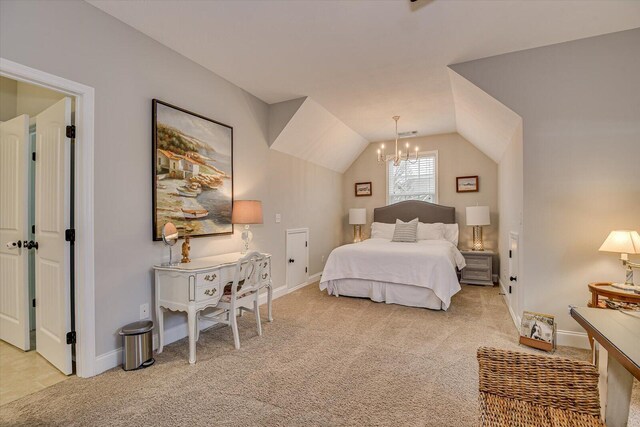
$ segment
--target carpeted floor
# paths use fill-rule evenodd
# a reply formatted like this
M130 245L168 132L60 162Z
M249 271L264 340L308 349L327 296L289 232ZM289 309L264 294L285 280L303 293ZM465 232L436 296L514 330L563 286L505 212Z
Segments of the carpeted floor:
M250 313L240 319L242 350L234 351L230 329L218 326L202 334L197 346L198 364L189 367L187 360L187 344L184 340L166 347L154 366L144 370L128 372L116 369L91 379L74 378L0 407L0 425L131 426L209 426L213 425L280 426L388 425L401 426L471 426L477 424L477 374L476 349L483 345L517 349L517 333L497 288L467 286L455 297L448 313L376 303L362 299L329 297L314 284L274 301L275 323L264 323L264 337L256 337L254 318ZM636 381L630 425L640 425L640 392ZM587 352L562 347L558 354L576 358L587 358Z

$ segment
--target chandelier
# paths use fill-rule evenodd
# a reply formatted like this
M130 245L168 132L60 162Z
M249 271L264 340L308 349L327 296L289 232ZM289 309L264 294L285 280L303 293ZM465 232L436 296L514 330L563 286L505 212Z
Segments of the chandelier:
M393 155L387 156L384 144L381 144L381 148L377 150L377 160L379 164L384 164L388 160L392 160L395 167L399 166L402 161L406 161L412 164L416 163L418 159L418 154L419 148L416 146L414 150L414 155L410 157L410 145L407 141L406 145L406 149L404 154L398 148L398 121L401 116L394 116L392 117L395 122L395 131L396 135L395 142L395 151Z

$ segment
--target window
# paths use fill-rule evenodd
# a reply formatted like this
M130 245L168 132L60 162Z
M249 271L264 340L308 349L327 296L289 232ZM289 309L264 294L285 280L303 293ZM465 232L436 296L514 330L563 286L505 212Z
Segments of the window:
M410 161L402 161L398 167L394 166L393 161L387 161L387 204L391 204L406 200L419 200L437 204L437 151L419 153L419 159L414 163Z

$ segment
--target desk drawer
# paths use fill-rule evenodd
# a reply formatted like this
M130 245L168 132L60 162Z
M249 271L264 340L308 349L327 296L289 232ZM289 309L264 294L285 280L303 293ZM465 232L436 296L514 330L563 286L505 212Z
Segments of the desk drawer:
M218 270L213 271L196 274L196 287L211 287L214 285L219 285L221 281L220 277L220 273L221 272Z
M204 302L202 301L214 302L220 299L222 293L221 286L218 282L217 284L210 284L202 286L196 286L195 293L195 298L196 302Z

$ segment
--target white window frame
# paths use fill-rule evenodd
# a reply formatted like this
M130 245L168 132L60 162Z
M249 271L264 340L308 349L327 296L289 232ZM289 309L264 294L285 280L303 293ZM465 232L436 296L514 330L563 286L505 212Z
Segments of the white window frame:
M438 204L439 196L439 165L438 150L433 150L429 151L418 151L418 157L429 155L434 155L435 159L435 191L434 204ZM389 166L389 162L393 161L393 155L388 155L385 164L385 176L386 186L385 193L386 205L389 206L389 172L388 170Z

